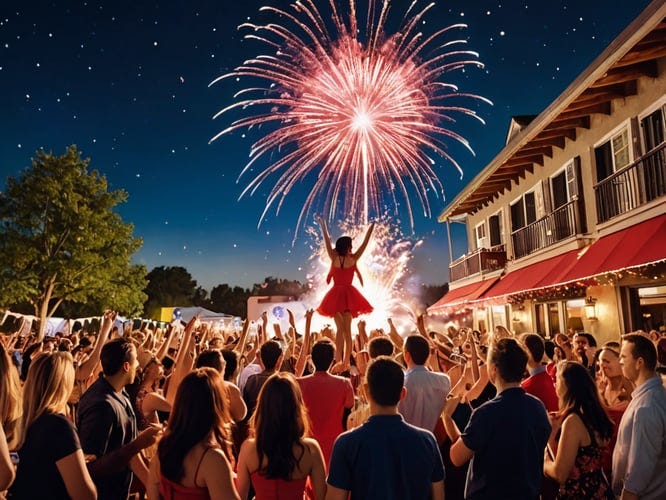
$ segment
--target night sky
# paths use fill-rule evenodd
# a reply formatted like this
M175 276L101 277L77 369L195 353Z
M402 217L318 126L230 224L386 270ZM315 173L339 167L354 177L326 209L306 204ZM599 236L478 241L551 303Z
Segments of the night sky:
M132 223L145 244L135 259L149 269L158 266L184 266L202 286L208 289L219 283L248 286L273 276L306 281L311 241L303 235L291 246L297 217L309 188L306 184L293 191L278 217L272 210L258 230L257 225L272 183L267 184L252 197L237 199L251 176L236 182L257 134L234 133L209 144L211 138L230 123L228 117L212 121L213 114L230 104L244 82L231 79L209 88L209 82L267 49L257 41L246 41L236 27L245 21L271 22L270 14L258 12L266 4L287 8L287 0L150 1L64 1L2 0L0 8L0 177L15 176L30 164L33 153L40 148L62 155L69 144L76 144L95 168L107 176L112 189L126 189L130 200L118 208L124 220ZM463 34L470 50L478 51L485 68L468 70L451 77L463 91L481 94L495 104L477 106L487 125L464 119L451 127L469 140L476 156L453 144L451 151L465 172L462 181L454 168L443 163L437 171L445 187L446 200L432 198L433 216L430 220L416 211L414 238L423 238L410 267L425 283L439 284L448 280L448 248L445 225L436 223L436 216L503 146L511 115L539 114L648 4L649 0L510 1L440 0L429 12L422 30L427 33L446 25L463 22L470 26ZM454 225L454 258L467 250L463 227ZM391 15L400 18L409 1L393 0ZM405 233L412 231L401 216Z

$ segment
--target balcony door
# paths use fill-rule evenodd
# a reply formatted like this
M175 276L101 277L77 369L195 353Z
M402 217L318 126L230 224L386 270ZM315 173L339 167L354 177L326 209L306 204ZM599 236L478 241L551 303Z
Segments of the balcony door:
M666 105L663 105L640 120L640 125L642 133L644 153L648 153L664 142L665 138L665 123L664 116L666 113Z

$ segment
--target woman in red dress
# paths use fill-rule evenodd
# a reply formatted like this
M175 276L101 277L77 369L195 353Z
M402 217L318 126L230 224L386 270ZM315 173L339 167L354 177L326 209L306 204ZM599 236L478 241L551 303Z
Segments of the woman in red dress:
M359 315L372 312L373 308L365 298L352 284L355 273L363 286L363 279L356 265L366 248L368 244L374 228L374 222L369 226L362 243L356 252L352 252L352 239L348 236L340 237L336 242L335 247L332 246L330 236L325 222L320 216L315 217L321 227L328 255L331 260L331 267L327 277L327 284L333 279L333 285L326 294L317 310L321 315L333 318L336 324L336 361L341 362L344 370L348 365L352 347L351 320Z

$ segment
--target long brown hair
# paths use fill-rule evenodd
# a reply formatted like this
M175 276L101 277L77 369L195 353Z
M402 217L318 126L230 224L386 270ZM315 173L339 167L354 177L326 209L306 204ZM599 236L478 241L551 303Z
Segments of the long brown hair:
M602 406L595 383L587 369L580 362L570 361L561 361L557 366L557 375L564 383L564 390L560 391L559 400L560 413L565 416L572 413L577 414L582 420L590 435L592 442L596 444L598 437L604 440L609 440L613 433L614 425Z
M59 351L51 353L40 353L31 363L24 388L23 401L23 413L20 428L18 449L25 443L26 434L30 426L41 416L48 413L54 414L63 411L72 391L74 384L75 372L72 355L68 352Z
M221 374L212 368L204 367L195 370L187 375L179 385L165 433L158 446L158 452L162 474L171 481L180 481L185 473L183 464L185 456L196 445L212 433L217 442L231 463L233 463L230 447L230 422L227 391Z
M11 361L10 357L5 348L4 344L0 343L0 423L4 430L10 450L16 444L18 423L22 413L21 409L22 403L22 393L20 384L18 371Z
M251 426L255 439L259 462L259 473L267 478L289 480L305 452L305 447L302 442L303 437L309 433L309 420L300 389L293 375L279 372L269 377L260 391L256 408L251 420ZM300 449L300 453L297 457L294 452L294 447ZM266 465L262 468L263 458L267 457Z

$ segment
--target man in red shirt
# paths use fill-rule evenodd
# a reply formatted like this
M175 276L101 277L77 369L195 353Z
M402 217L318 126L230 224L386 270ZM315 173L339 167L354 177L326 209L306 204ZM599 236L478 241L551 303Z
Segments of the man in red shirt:
M322 450L327 467L329 463L334 441L344 431L343 424L346 409L351 409L354 404L354 395L352 385L348 379L327 373L333 362L335 354L335 347L327 338L315 342L311 352L311 357L316 371L311 375L297 379L310 417L312 435L318 442Z
M541 335L531 333L523 335L521 339L525 347L528 354L528 360L527 367L529 372L529 376L521 382L521 387L528 393L540 399L544 404L548 412L557 412L559 407L558 398L553 381L546 371L546 367L542 362L545 349L545 345Z

